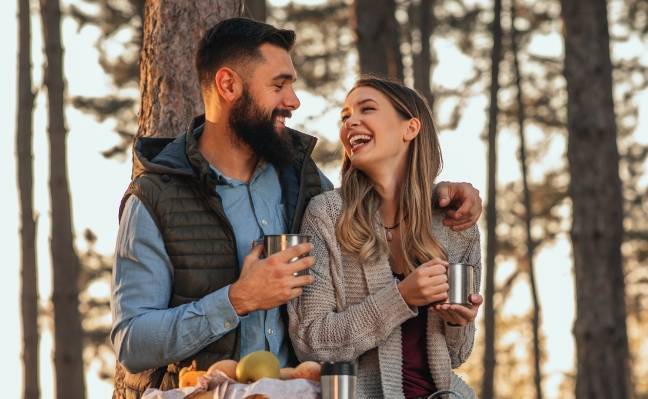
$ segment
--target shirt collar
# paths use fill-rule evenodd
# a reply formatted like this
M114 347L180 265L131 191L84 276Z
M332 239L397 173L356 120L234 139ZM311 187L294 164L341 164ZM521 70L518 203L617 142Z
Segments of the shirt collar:
M224 175L217 169L214 166L210 165L210 168L212 172L212 176L216 181L218 185L226 185L230 187L236 187L243 184L247 184L247 183L236 179L230 178ZM271 164L267 162L264 158L260 158L254 171L250 183L252 183L257 178L265 171L266 171Z

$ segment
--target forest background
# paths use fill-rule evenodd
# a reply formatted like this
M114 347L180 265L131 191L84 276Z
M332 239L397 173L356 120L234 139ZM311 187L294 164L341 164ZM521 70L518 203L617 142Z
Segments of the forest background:
M513 399L538 395L534 380L536 347L542 387L547 398L574 398L576 364L573 325L575 316L574 267L569 232L571 225L571 204L568 194L566 89L563 75L564 43L560 1L517 1L513 12L511 1L501 3L501 53L497 118L497 252L493 299L495 336L492 343L497 361L494 371L494 397ZM354 18L354 6L393 5L386 15L392 23L384 47L401 54L401 63L392 58L386 68L414 86L428 85L440 126L445 165L441 180L471 181L487 200L487 164L491 66L495 12L491 2L437 0L361 2L314 1L291 4L278 0L269 2L267 21L297 30L299 40L293 56L300 78L298 94L303 104L289 124L323 138L317 155L329 178L338 183L338 107L362 64L362 35L373 27L358 15ZM114 358L105 340L110 321L105 302L109 291L108 275L117 227L117 206L130 178L129 138L136 133L139 81L137 64L143 2L64 0L62 30L65 61L68 168L76 249L84 268L80 281L86 387L88 399L110 397L110 382ZM615 0L608 3L620 169L623 186L624 223L623 266L633 389L637 398L647 398L648 344L641 331L646 327L648 248L646 149L648 144L647 45L645 34L648 8L643 0ZM50 262L50 214L46 92L43 86L43 45L38 4L31 3L33 86L37 90L34 118L34 209L38 216L37 243L40 341L40 389L42 398L56 398L53 362L52 276ZM19 205L17 191L11 189L0 197L2 209L2 249L6 264L0 286L2 333L0 380L3 397L21 397L21 357ZM15 133L16 96L17 12L16 7L0 16L4 59L0 65L1 115L9 124L5 134L9 142ZM459 373L481 391L486 368L484 327L480 326L475 351ZM519 125L524 126L532 222L530 227L532 242L526 242L526 213L520 158ZM5 144L0 162L11 178L16 175L15 147ZM534 337L534 309L542 309L538 334ZM486 216L480 221L486 250L488 225ZM529 275L534 275L538 302L534 303ZM431 9L435 10L426 23L420 9ZM430 35L430 46L425 46L425 31ZM536 250L530 263L527 248ZM518 83L516 64L521 71Z

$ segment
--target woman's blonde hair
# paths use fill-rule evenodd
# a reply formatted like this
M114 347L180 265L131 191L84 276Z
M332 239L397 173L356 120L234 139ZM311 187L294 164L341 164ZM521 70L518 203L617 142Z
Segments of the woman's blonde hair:
M360 77L349 93L360 87L370 87L386 95L402 120L417 118L422 122L418 136L410 142L405 176L399 187L400 197L398 215L407 216L406 227L400 229L404 260L404 274L408 275L419 265L436 257L446 259L448 254L432 232L433 198L433 190L434 182L442 168L442 158L437 131L428 102L417 92L397 81L366 73ZM341 191L343 202L341 216L336 228L339 243L345 249L358 254L361 263L376 261L381 253L388 253L387 243L382 239L382 231L376 232L376 225L381 199L370 180L363 172L352 165L349 155L345 152L343 156L343 164L341 172Z

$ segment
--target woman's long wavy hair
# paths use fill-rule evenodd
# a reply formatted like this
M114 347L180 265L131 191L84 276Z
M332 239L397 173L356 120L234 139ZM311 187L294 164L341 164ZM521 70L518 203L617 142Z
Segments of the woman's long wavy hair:
M447 259L446 250L435 237L432 231L433 201L433 189L434 183L442 167L442 158L436 125L433 120L431 110L426 100L416 91L405 86L400 82L374 75L367 74L360 77L350 92L360 87L369 87L377 90L387 96L400 117L404 120L418 118L421 123L419 134L409 143L408 158L405 174L399 188L400 197L398 215L408 217L400 230L404 261L404 274L408 275L419 265L436 257ZM350 252L359 254L360 263L376 261L382 253L388 253L389 249L383 237L382 227L377 231L377 220L381 199L372 182L363 172L352 165L349 155L345 150L341 175L341 190L343 206L336 231L340 245Z

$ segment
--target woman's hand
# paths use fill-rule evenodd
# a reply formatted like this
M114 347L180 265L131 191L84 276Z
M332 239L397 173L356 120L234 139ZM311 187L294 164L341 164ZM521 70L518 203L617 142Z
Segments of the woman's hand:
M446 270L449 263L438 258L432 260L423 264L417 268L402 281L398 284L398 288L405 302L410 306L423 306L446 299L449 286L447 282Z
M470 322L474 321L477 315L479 308L483 302L483 297L478 294L472 294L469 299L472 304L472 307L468 307L456 304L442 304L430 307L430 310L440 316L445 322L457 325L463 326Z

